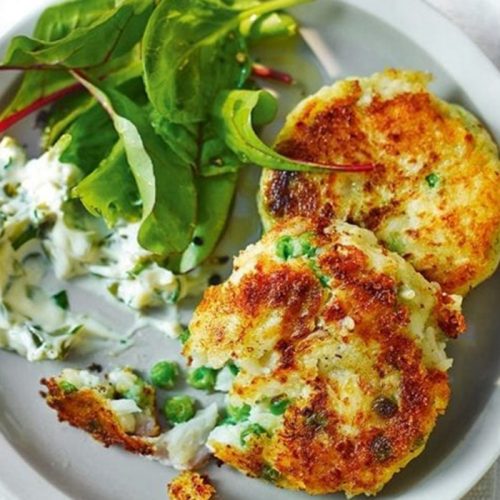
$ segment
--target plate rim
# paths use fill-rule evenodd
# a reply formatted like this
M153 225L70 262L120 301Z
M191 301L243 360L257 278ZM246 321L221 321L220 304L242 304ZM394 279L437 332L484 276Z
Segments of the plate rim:
M474 95L474 104L482 118L489 114L488 109L500 109L500 92L494 88L500 89L500 71L490 59L466 33L426 0L379 0L375 2L366 2L366 0L335 0L341 4L345 4L356 8L372 16L400 32L404 32L404 36L430 54L440 53L437 61L453 80L461 82L464 93L468 96L467 88L474 86L474 76L478 72L469 72L463 61L473 60L483 80L487 81L487 90L481 94ZM28 495L35 494L57 500L62 500L70 498L51 481L49 477L44 476L32 465L18 451L0 431L0 467L10 471L8 478L0 476L0 498L20 500ZM462 484L448 498L457 499L466 494L486 473L500 456L500 436L492 449L497 449L486 456L475 456L476 461L469 463L467 480L462 480ZM4 47L9 39L16 34L23 32L30 22L34 21L42 10L56 0L38 0L38 5L21 17L19 21L0 34L0 46ZM482 420L500 417L500 379L486 406L470 428L469 433L476 432ZM498 143L500 139L500 117L495 122L486 121L490 131ZM422 30L419 24L414 22L416 18L423 19L429 25L427 30ZM15 478L29 478L29 481L16 481ZM447 36L436 36L445 30ZM460 50L452 50L455 45L460 45ZM485 437L480 435L483 441Z

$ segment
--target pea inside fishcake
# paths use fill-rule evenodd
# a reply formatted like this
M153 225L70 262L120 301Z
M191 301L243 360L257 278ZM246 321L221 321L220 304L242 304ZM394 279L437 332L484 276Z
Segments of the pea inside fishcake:
M340 221L325 227L324 220L295 219L275 225L258 243L249 247L236 258L233 273L226 283L208 289L194 315L184 353L195 367L204 365L216 369L229 365L238 367L228 394L227 417L209 434L208 445L219 459L251 476L263 478L283 487L303 490L314 494L344 491L349 495L377 492L401 468L422 451L437 418L446 408L449 396L447 370L451 363L444 351L446 337L455 337L466 328L460 309L460 298L443 293L438 284L429 282L400 257L380 246L371 232Z
M275 144L278 152L294 159L324 163L371 163L376 167L369 173L338 173L318 174L291 172L265 171L262 176L260 195L260 210L266 227L291 216L315 216L329 206L332 216L371 229L387 248L400 254L428 279L439 283L447 292L464 294L492 274L500 260L500 162L497 148L487 131L474 116L459 106L446 103L427 90L429 75L413 71L387 70L365 78L352 78L340 81L301 102L289 117Z

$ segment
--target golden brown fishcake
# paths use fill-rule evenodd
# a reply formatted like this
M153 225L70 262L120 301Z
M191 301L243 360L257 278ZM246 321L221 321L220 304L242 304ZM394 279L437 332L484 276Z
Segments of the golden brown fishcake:
M168 486L168 498L171 500L212 500L217 492L207 477L198 473L191 471L185 471L173 480Z
M69 392L62 389L57 378L53 377L48 379L42 379L41 383L47 387L48 392L44 396L48 405L58 413L58 417L61 422L67 422L74 427L84 430L105 446L118 445L131 452L143 455L152 455L155 450L154 445L142 436L130 434L126 432L116 413L108 405L109 400L97 390L88 387ZM157 423L151 429L149 436L159 435L160 429Z
M267 229L277 220L299 215L311 216L328 207L332 216L371 229L386 247L399 253L429 280L439 282L447 292L464 294L494 272L500 259L500 164L497 148L490 136L476 118L462 108L442 101L426 89L430 77L423 73L390 69L367 78L353 78L338 82L303 101L290 115L278 138L276 148L281 153L293 159L323 163L371 163L376 169L367 173L327 173L319 174L273 171L265 171L262 176L260 198L260 211Z
M229 393L232 420L213 430L207 442L218 458L251 476L265 478L282 487L304 490L313 494L345 491L348 495L376 493L402 467L421 452L438 416L445 411L449 396L447 369L450 363L444 352L445 336L455 337L465 329L458 298L443 293L438 284L428 282L399 256L382 248L371 232L340 221L326 227L322 218L315 221L298 218L278 224L259 242L241 253L235 261L234 271L227 283L207 289L190 325L191 334L183 352L193 364L220 368L232 361L240 368Z

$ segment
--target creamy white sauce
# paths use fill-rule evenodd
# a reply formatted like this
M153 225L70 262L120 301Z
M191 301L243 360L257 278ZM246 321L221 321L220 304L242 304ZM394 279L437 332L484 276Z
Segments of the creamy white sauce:
M92 333L95 324L58 306L48 292L44 291L41 282L49 266L59 280L68 280L77 276L93 276L102 288L109 290L109 297L124 303L141 314L142 322L151 316L151 322L174 338L182 332L176 305L181 298L198 293L208 280L206 274L198 270L186 276L177 276L161 265L155 255L139 246L137 238L139 224L120 223L112 230L83 210L72 214L71 190L83 176L76 166L61 162L60 157L70 139L64 135L55 146L39 158L27 161L24 151L13 139L6 137L0 142L0 279L0 348L13 350L30 360L55 359L62 357L75 341L85 333ZM27 258L32 254L40 255L41 269L30 268Z

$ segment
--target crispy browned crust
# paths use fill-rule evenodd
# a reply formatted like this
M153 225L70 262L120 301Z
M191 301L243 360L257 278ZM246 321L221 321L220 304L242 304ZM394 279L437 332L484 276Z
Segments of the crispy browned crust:
M359 101L363 93L358 79L344 83L342 96L327 101L312 97L291 119L280 136L276 149L282 154L294 159L324 163L370 163L376 166L374 171L362 174L329 173L317 174L278 171L264 172L261 196L261 210L268 221L300 215L307 216L317 213L327 203L331 204L334 216L373 230L381 240L390 246L387 233L388 221L405 218L410 204L418 198L426 208L417 225L403 224L400 233L409 244L402 255L430 280L439 282L447 292L464 293L491 274L498 263L500 252L500 164L497 151L487 132L476 122L428 93L423 85L420 91L401 93L389 99L374 95L369 105L360 105ZM429 189L425 178L434 172L443 179L437 187ZM388 70L383 74L396 80L408 78L396 71ZM444 247L450 248L450 252L443 252Z
M66 422L75 427L83 430L92 435L92 437L107 447L114 445L118 445L133 453L144 455L152 455L155 448L143 438L127 434L123 429L111 410L107 408L106 399L96 391L89 388L83 388L74 392L67 393L61 390L55 378L41 379L41 383L47 387L48 393L44 395L47 403L50 407L57 411L59 420Z
M217 492L214 487L210 482L208 477L192 471L185 471L175 478L168 486L168 498L171 500L212 500Z
M250 360L266 363L272 349L279 359L268 374L251 375L241 370L231 392L248 403L259 401L268 388L281 384L284 392L298 385L308 388L307 396L297 396L285 413L283 425L271 436L261 435L253 439L253 446L242 449L215 442L210 444L218 458L253 477L261 477L269 465L279 473L276 484L317 494L345 491L349 494L376 493L400 468L421 452L438 416L444 412L450 396L447 373L424 362L422 348L409 334L411 312L408 305L396 294L400 284L395 276L375 270L365 253L355 246L342 242L339 234L315 233L314 246L322 249L317 260L320 271L329 277L333 296L321 283L304 257L284 262L274 258L268 245L281 234L290 234L290 226L279 224L263 238L266 252L261 251L252 266L239 279L207 290L190 326L191 336L186 346L186 354L197 356L201 352L218 365L229 359L241 365ZM446 307L448 297L436 287L429 289L434 301L433 315L444 324L447 335L456 336L466 327L461 314ZM350 406L351 394L341 387L335 376L335 370L346 370L359 375L358 386L367 402L352 419L342 412L340 406ZM385 381L398 376L399 404L395 406L382 398L391 398ZM343 345L352 347L360 356L354 360L336 353ZM347 315L355 322L355 328L349 332L341 329L340 322ZM311 366L310 357L321 350L325 353ZM340 429L347 424L358 432L351 435ZM245 265L244 253L237 259L236 266ZM271 315L279 315L279 321L269 321Z

